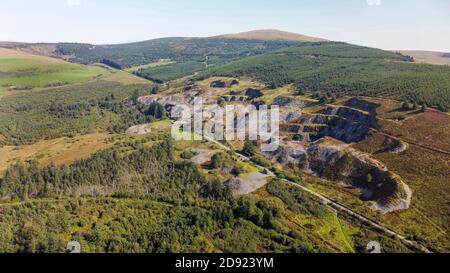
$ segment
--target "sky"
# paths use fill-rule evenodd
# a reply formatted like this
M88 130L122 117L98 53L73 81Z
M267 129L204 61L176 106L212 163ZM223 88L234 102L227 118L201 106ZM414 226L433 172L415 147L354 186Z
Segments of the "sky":
M228 33L233 33L259 29L276 29L339 41L391 50L430 50L450 52L450 0L219 0L41 0L37 1L23 0L0 0L0 41L37 42L81 42L97 44L126 43L164 37L205 37Z

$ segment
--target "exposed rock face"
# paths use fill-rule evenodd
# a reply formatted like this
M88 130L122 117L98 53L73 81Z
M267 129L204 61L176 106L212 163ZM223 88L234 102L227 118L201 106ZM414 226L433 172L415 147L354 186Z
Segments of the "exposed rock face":
M323 111L322 114L329 115L327 125L320 130L319 137L325 136L329 136L347 143L357 142L365 139L370 134L370 128L378 128L376 115L369 113L369 114L350 108L341 107L336 109L330 108Z
M253 100L262 96L263 96L263 93L259 90L250 88L246 90L245 94L242 95L243 92L233 91L229 93L229 95L222 96L222 99L227 102L243 102Z
M245 95L246 96L251 100L261 97L264 95L261 90L250 88L246 90Z
M168 107L180 105L191 105L195 97L194 94L189 94L185 93L187 94L181 95L163 96L155 95L143 97L139 98L140 103L142 103L146 105L149 105L155 102L157 102L164 106L164 107Z
M234 80L228 81L219 80L213 81L210 85L210 87L215 88L226 88L231 87L237 85L239 85L239 81L235 79Z
M148 124L144 124L142 125L138 125L130 127L126 132L127 134L132 135L143 135L147 134L151 132L151 126Z
M227 83L223 81L219 80L212 82L210 86L213 88L225 88L227 87Z
M230 82L230 86L239 85L239 81L237 80L233 80Z
M10 86L8 89L8 91L18 91L31 90L34 88L31 86L26 85L22 85L20 86Z
M299 108L299 109L311 106L315 103L311 102L309 102L305 101L290 97L284 96L280 96L276 98L275 98L273 102L273 105L277 105L281 107L295 108Z
M66 84L60 81L53 81L49 83L48 86L49 87L59 87L64 85Z
M376 114L376 110L380 105L363 100L357 98L353 98L344 103L345 106L357 109L368 112L372 114Z
M387 151L394 154L400 154L405 152L409 147L410 146L406 143L402 141L397 139L387 138L383 144L383 146L385 146Z
M371 132L371 128L378 128L376 109L378 106L369 102L356 99L351 99L344 104L347 106L339 107L329 107L317 114L308 116L299 121L299 126L292 126L287 130L292 133L314 133L309 136L313 142L324 137L329 136L347 143L357 142L366 139Z
M222 99L227 102L242 102L246 101L247 98L245 96L231 95L229 96L222 96Z
M331 181L340 181L361 189L362 194L361 198L366 201L373 201L377 203L371 208L385 212L390 212L409 208L412 194L408 187L399 176L389 171L384 164L374 159L369 155L352 148L347 144L327 138L324 138L306 147L300 144L290 143L283 143L275 153L265 154L272 160L282 164L295 164L306 171Z
M285 165L292 163L302 168L307 167L307 153L306 149L302 145L290 143L282 143L275 152L265 153L268 158L278 163Z
M301 113L295 112L282 112L281 111L280 116L281 121L290 122L295 120L301 117L302 115Z

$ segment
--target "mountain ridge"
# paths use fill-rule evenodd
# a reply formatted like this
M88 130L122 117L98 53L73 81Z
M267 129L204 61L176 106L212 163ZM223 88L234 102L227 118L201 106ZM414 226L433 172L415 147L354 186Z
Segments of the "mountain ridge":
M408 55L414 58L417 63L433 64L438 65L450 65L450 53L446 52L436 51L414 50L396 50L402 54Z
M111 46L128 44L132 44L169 39L178 39L182 40L197 39L234 39L251 40L274 41L283 41L306 42L324 42L329 40L321 38L309 36L301 34L274 29L258 29L260 30L255 30L237 33L231 33L223 34L207 37L194 37L172 36L163 37L141 40L130 42L110 43L100 44L85 42L29 42L7 41L0 41L0 47L24 46L31 45L43 45L66 44L80 44L100 46Z
M225 34L214 36L209 38L230 39L258 40L277 41L286 41L309 42L324 42L329 40L324 39L300 34L291 32L283 31L275 29L262 29L260 30L256 30L238 33L229 34Z

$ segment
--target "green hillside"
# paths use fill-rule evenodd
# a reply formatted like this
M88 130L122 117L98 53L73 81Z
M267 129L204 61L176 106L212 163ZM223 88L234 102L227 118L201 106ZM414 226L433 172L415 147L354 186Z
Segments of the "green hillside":
M132 73L138 76L158 83L163 83L169 81L175 80L186 76L194 74L196 72L203 71L205 68L205 63L198 61L186 61L188 62L175 63L167 65L147 68L140 69Z
M43 88L58 85L63 85L82 82L93 78L105 72L103 68L92 66L87 66L65 62L61 60L40 56L32 55L12 50L4 49L0 49L0 95L4 94L9 90L30 90L36 88Z
M0 101L0 146L30 144L43 139L52 139L62 137L72 137L78 134L86 134L92 132L100 132L108 130L119 130L117 126L126 126L149 121L146 116L132 106L131 97L135 91L144 94L150 94L150 85L136 84L124 85L118 82L100 80L75 86L66 86L48 90L36 91L31 97L27 94L17 94L6 96Z
M0 197L5 198L19 198L25 201L0 205L4 214L3 223L0 227L0 252L62 252L68 240L75 239L83 245L84 252L145 252L149 253L182 252L279 252L302 253L329 252L364 252L366 243L361 237L380 241L391 252L407 252L411 251L397 240L376 233L340 215L306 193L298 192L295 187L275 181L270 184L266 194L255 194L238 198L232 197L230 189L217 181L208 181L192 162L174 160L174 148L170 141L164 140L167 136L153 137L160 142L131 141L100 152L88 159L76 162L70 165L39 167L34 162L12 165L0 180ZM303 227L302 221L307 221L309 226L321 227L319 232L311 232Z
M288 84L296 84L300 90L318 92L330 92L336 95L354 95L383 96L407 99L412 102L425 103L430 106L435 106L444 110L450 106L450 68L445 66L422 65L411 63L411 58L394 53L342 43L329 42L325 43L311 43L247 58L212 68L201 77L218 76L236 77L241 76L252 76L266 83L273 88Z
M163 59L170 59L177 62L192 61L203 61L207 55L212 62L237 59L251 55L255 55L283 48L297 44L297 42L287 41L264 41L232 39L192 38L165 38L127 44L109 45L99 46L87 44L58 44L55 54L59 55L72 56L70 60L75 62L86 63L102 62L108 61L123 68L127 68L135 66L148 64Z
M71 61L86 64L100 62L115 68L131 70L140 69L135 74L147 79L153 80L159 82L164 82L191 75L205 67L205 62L207 58L209 64L218 64L284 48L299 44L295 41L271 41L236 39L212 38L165 38L127 44L109 45L71 44L58 44L54 53L55 55L67 58ZM166 67L158 67L151 65L161 60L171 60L173 63Z

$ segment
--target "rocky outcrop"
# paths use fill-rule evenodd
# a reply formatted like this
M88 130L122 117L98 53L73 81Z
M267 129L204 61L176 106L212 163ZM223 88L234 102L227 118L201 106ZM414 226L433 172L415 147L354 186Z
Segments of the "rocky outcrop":
M57 81L53 81L48 84L48 87L60 87L65 85L68 83L64 83L60 81L55 80Z
M357 98L354 98L350 99L344 103L344 106L352 108L361 110L376 115L376 111L377 109L380 105L375 103L369 102L368 101Z
M239 81L235 79L234 79L230 81L227 81L219 80L213 81L210 85L210 87L215 88L226 88L231 87L237 85L239 85Z
M229 85L232 86L239 85L239 81L235 79L231 81Z
M301 117L302 115L301 113L297 112L284 111L280 113L280 120L286 122L290 122L295 120Z
M273 102L273 105L277 105L281 107L295 108L299 108L299 109L312 106L315 104L314 102L306 101L299 99L291 97L285 96L280 96L276 98L275 98Z
M8 91L17 91L32 90L33 88L33 86L25 85L21 85L19 86L10 86L8 89Z
M160 96L158 95L147 96L139 98L139 102L145 105L149 105L155 102L156 102L164 106L164 107L168 107L180 105L188 105L192 104L193 100L194 100L195 96L185 94L183 95Z
M365 139L370 133L370 128L378 128L376 116L372 113L367 113L360 110L345 107L333 108L331 107L321 112L324 115L317 118L321 120L326 119L326 126L320 130L318 137L329 136L347 143L357 142Z
M227 102L243 102L247 100L247 97L243 96L235 95L230 95L228 96L222 96L222 99Z
M366 201L374 201L373 209L381 211L385 213L409 208L412 194L409 188L398 175L389 171L383 163L373 158L369 155L361 152L344 143L328 138L324 138L305 147L298 143L283 143L276 152L265 155L275 162L283 164L294 164L308 172L322 178L332 181L343 182L361 190L361 198Z
M296 124L287 129L291 133L314 133L309 136L313 142L327 136L335 138L346 143L358 142L367 138L370 134L372 128L378 128L377 117L376 112L371 110L368 112L358 109L346 106L338 107L331 107L331 106L314 115L306 116ZM349 104L355 104L354 102Z
M130 127L126 132L127 134L135 136L143 135L147 134L151 132L151 126L148 124L144 124L142 125L138 125Z
M215 81L213 81L210 85L210 87L215 88L225 88L227 87L227 83L223 81L219 80Z
M406 143L398 139L390 138L386 138L385 142L383 144L384 147L387 147L384 149L388 151L391 153L396 154L400 154L405 152L409 147L410 146Z
M248 88L245 93L245 96L248 97L249 100L252 100L263 96L264 95L261 90L250 88Z

